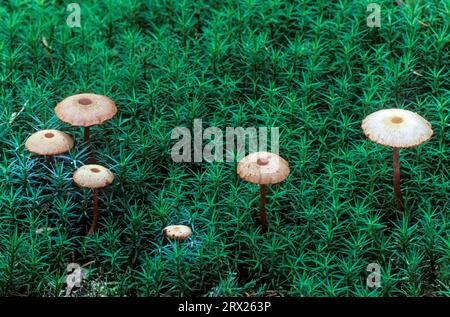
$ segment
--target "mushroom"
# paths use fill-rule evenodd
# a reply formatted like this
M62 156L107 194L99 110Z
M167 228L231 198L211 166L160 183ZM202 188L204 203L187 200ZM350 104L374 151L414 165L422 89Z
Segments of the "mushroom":
M91 126L100 124L112 118L117 112L117 108L114 102L109 98L103 95L100 95L88 93L79 94L68 97L56 105L55 112L58 118L62 121L70 124L73 126L80 126L84 127L84 139L86 143L90 143L90 132L89 127Z
M181 287L181 295L182 297L185 291L186 282L183 276L182 268L183 264L183 252L181 252L180 245L181 240L188 238L192 233L192 231L190 227L183 225L172 225L164 228L163 231L164 235L169 239L175 240L175 243L173 243L174 255L175 264L177 276L177 278Z
M31 135L26 141L25 146L30 152L38 154L38 155L47 156L48 163L51 165L52 163L52 156L55 155L65 153L71 150L74 146L74 142L72 138L67 134L61 131L52 129L38 131Z
M287 161L276 154L267 152L255 152L245 157L238 163L237 170L238 175L243 179L252 183L259 184L260 186L260 219L262 227L262 233L266 232L268 226L266 213L265 210L265 197L267 190L267 184L276 184L281 182L286 179L290 172L289 165Z
M393 148L393 166L394 172L393 179L394 191L398 209L402 211L404 210L402 195L400 187L400 173L399 152L400 148L408 148L417 146L430 139L433 134L432 128L429 122L416 113L407 110L399 109L383 109L375 112L367 116L362 123L362 128L365 135L372 141L381 145Z
M190 227L183 225L170 225L172 226L168 226L163 229L163 232L166 237L170 239L180 240L188 238L192 233L192 231Z
M98 210L98 190L107 186L113 182L114 176L112 172L108 169L100 165L92 164L88 165L85 165L76 170L73 176L73 181L80 187L93 189L93 220L90 228L87 235L92 235L96 228L97 223L99 215Z

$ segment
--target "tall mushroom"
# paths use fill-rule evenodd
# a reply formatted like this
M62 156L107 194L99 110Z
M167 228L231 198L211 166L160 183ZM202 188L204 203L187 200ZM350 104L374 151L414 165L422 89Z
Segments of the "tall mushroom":
M107 186L113 182L114 176L112 172L108 169L100 165L92 164L88 165L85 165L76 170L73 176L73 181L80 187L93 189L93 220L90 228L87 235L92 235L96 228L97 223L99 215L98 208L98 190Z
M404 207L400 185L400 173L399 152L400 148L408 148L417 146L430 139L433 134L432 128L429 122L416 113L407 110L395 109L386 109L377 111L367 116L362 123L362 128L365 135L372 141L381 145L393 148L393 170L394 168L393 183L395 196L398 209L403 211Z
M74 142L72 138L67 134L61 131L52 129L38 131L31 135L26 141L25 146L30 152L38 154L38 155L47 156L48 163L51 165L52 163L52 156L55 155L65 153L71 150L74 146Z
M90 128L91 126L100 124L112 118L117 112L117 108L114 102L109 98L103 95L100 95L88 93L79 94L68 97L61 101L55 108L56 116L62 121L70 124L73 126L80 126L84 127L84 139L86 143L90 143Z
M260 217L262 228L262 233L266 232L268 225L265 207L265 198L267 190L267 185L279 183L286 179L290 172L289 166L288 162L276 154L267 152L255 152L245 157L238 163L237 170L238 175L243 179L252 183L259 184L260 186Z

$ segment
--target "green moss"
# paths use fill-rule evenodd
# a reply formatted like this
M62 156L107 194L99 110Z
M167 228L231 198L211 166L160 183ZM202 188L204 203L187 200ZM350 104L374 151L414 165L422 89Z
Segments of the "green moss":
M81 5L81 29L67 27L65 5L62 1L0 1L0 295L64 296L67 263L89 264L87 279L72 295L179 296L234 295L353 296L450 295L450 206L449 104L450 86L449 1L439 0L399 8L391 1L377 1L381 6L381 28L367 28L366 1L136 1L83 1ZM204 126L231 127L280 127L280 154L289 161L292 173L284 183L270 187L267 208L270 225L269 232L262 237L257 223L258 187L239 180L235 175L235 163L174 163L171 159L171 131L177 126L191 127L195 118L202 118ZM69 95L87 91L107 95L118 103L118 116L91 131L96 158L117 175L114 184L100 193L100 222L95 236L84 237L91 216L90 193L75 187L70 179L74 170L88 159L81 129L61 123L52 111L56 103ZM363 118L375 110L397 107L416 111L431 122L435 133L432 139L418 148L401 150L402 184L407 212L402 213L395 209L392 184L391 150L368 142L359 127ZM44 159L29 154L22 145L31 133L44 128L59 128L76 137L76 147L69 155L56 157L50 169ZM162 227L177 223L189 224L194 230L193 238L177 247L162 239ZM373 262L381 265L381 288L369 289L366 285L367 265ZM421 27L417 19L430 25ZM19 113L10 124L12 113Z

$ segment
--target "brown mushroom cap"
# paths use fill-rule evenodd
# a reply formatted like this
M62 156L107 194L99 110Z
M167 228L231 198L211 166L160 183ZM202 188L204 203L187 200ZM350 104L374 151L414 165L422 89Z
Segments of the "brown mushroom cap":
M33 134L26 140L25 147L31 152L41 155L52 155L61 154L69 151L74 147L74 142L72 138L67 134L61 131L52 129L38 131Z
M106 96L88 93L83 94L79 94L68 97L56 105L55 112L58 118L62 121L70 124L74 126L81 126L88 127L94 125L100 124L107 120L111 119L117 112L117 108L114 102Z
M238 175L245 180L257 184L276 184L281 182L286 179L290 172L289 166L288 162L277 154L266 152L256 152L246 156L238 163L237 170Z
M363 121L361 126L366 136L372 141L378 144L390 147L403 148L407 148L417 146L430 139L433 134L433 131L429 122L416 113L407 110L399 109L383 109L375 112L367 116Z
M88 188L94 189L101 188L105 187L113 182L114 176L112 172L108 169L100 165L92 164L88 164L90 165L85 165L76 170L73 176L73 180L78 186Z
M192 231L190 227L183 225L170 225L172 226L168 226L163 229L163 232L167 238L174 239L184 239L188 237L192 234Z

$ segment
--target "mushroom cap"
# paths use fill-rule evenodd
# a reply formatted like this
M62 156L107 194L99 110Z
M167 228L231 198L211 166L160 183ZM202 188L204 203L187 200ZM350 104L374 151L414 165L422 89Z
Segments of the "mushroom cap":
M250 154L245 157L238 163L237 170L238 175L245 180L257 184L276 184L281 182L286 179L290 172L289 165L287 161L278 155L270 152L256 152Z
M190 227L183 225L170 225L172 226L168 226L163 229L163 232L167 238L174 239L184 239L188 237L192 234L192 231Z
M94 189L101 188L105 187L113 182L114 176L112 172L108 169L100 165L93 164L89 164L83 166L76 170L73 176L73 180L78 186L88 188Z
M114 102L106 96L88 93L79 94L68 97L61 101L55 108L55 112L58 118L62 121L70 124L73 126L81 126L88 127L94 125L100 124L107 120L111 119L117 112L117 108Z
M68 151L74 147L74 142L72 138L67 134L61 131L52 129L48 129L39 131L33 134L26 140L25 147L31 152L41 155L54 155L64 153Z
M366 136L372 141L381 145L398 148L407 148L417 146L430 139L433 134L433 131L430 123L418 114L408 110L398 109L383 109L375 112L367 116L362 123L362 128Z

